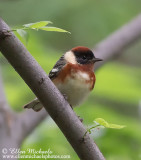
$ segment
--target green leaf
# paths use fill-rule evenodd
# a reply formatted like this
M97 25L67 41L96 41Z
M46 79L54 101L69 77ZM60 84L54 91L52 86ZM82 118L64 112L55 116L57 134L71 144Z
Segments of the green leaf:
M100 125L105 127L106 128L120 129L121 129L127 126L122 125L112 124L108 123L108 122L101 118L97 118L97 120L96 118L94 122L99 124Z
M55 27L40 27L42 28L38 28L38 29L46 31L51 31L60 32L64 32L71 33L63 29Z
M22 29L18 29L16 30L17 32L25 41L27 43L29 38L29 34L24 30Z
M33 23L22 25L25 27L34 29L38 29L52 23L53 22L47 21L41 21L39 22Z
M117 129L121 129L127 127L125 125L121 125L113 124L109 124L109 128Z

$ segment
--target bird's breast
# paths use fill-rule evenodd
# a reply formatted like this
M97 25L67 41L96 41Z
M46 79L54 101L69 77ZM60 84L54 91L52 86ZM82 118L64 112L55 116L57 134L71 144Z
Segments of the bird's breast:
M64 68L65 70L61 72L64 72L59 74L61 75L58 75L58 78L57 78L53 81L58 88L61 92L63 94L67 95L68 99L68 102L73 106L75 106L81 104L87 97L92 89L93 89L95 81L95 76L93 71L86 71L86 69L83 70L82 67L79 69L75 66L65 66L68 68ZM59 78L59 76L63 76L61 77Z

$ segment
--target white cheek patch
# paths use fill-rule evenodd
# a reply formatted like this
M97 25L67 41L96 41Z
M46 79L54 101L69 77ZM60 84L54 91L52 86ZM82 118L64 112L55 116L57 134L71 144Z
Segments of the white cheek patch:
M75 64L77 63L74 55L72 51L69 51L65 53L64 57L66 61L70 63Z

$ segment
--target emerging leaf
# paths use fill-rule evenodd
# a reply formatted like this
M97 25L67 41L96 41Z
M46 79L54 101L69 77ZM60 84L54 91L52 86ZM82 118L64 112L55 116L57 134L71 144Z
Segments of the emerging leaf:
M62 32L64 32L71 33L63 29L55 27L42 27L38 29L42 30L49 31Z
M22 25L25 27L34 29L38 29L52 23L53 22L47 21L41 21L39 22L33 23Z
M37 30L41 29L39 30L49 31L64 32L71 33L63 29L55 27L49 27L45 26L49 24L49 23L53 23L49 21L41 21L39 22L27 24L22 25L24 26L24 27L16 29L12 29L11 31L17 31L17 32L26 42L27 43L29 36L27 32L24 30L33 30L31 29L35 30Z
M125 128L123 127L127 127L123 125L112 124L108 123L108 122L101 118L97 118L97 120L96 118L94 122L98 123L100 125L105 127L106 128L120 129Z

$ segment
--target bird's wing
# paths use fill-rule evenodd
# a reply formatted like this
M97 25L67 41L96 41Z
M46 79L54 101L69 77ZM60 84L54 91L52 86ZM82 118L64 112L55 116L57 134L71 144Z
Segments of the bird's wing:
M52 81L55 77L56 79L56 77L64 66L66 65L66 60L64 59L64 55L61 57L60 58L56 63L53 68L50 72L49 75L49 77Z

